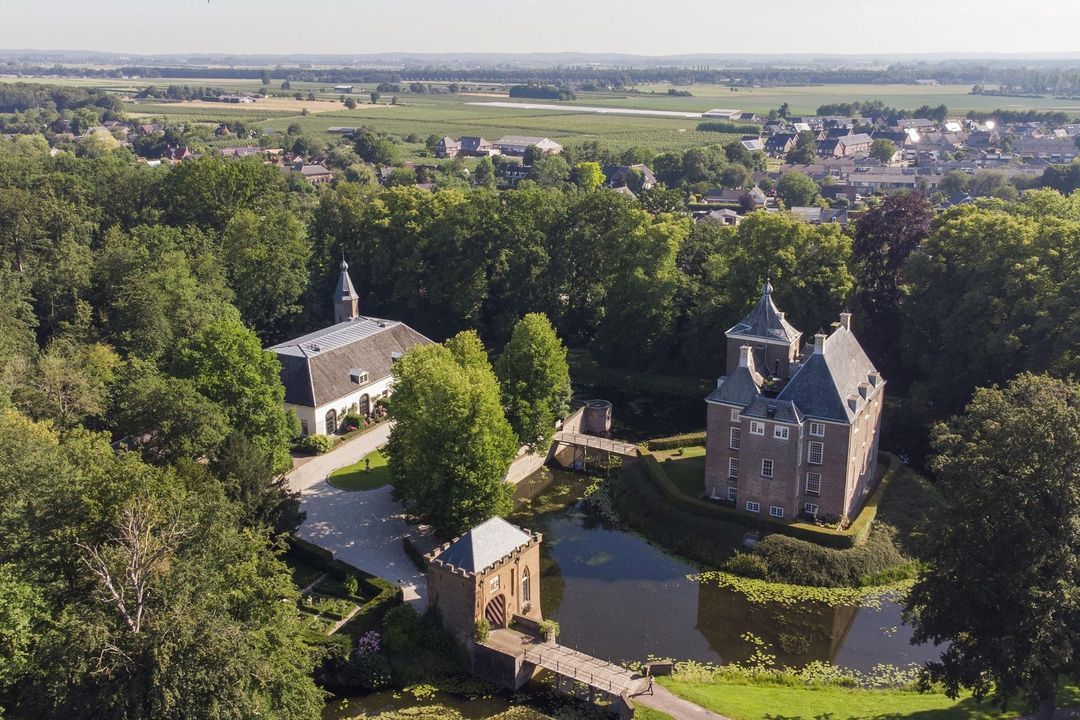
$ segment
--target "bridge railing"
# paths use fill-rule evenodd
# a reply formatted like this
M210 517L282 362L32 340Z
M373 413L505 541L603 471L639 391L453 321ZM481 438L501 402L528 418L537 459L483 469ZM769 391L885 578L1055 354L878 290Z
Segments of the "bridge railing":
M605 690L611 694L616 695L626 688L622 687L616 689L611 677L597 679L592 672L583 672L576 664L570 666L562 662L558 656L553 658L549 656L546 663L542 653L526 650L523 659L538 666L583 683L598 690Z

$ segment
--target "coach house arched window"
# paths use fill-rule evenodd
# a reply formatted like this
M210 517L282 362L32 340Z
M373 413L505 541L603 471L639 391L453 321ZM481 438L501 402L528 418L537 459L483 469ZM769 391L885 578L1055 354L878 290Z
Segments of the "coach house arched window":
M332 409L325 414L326 434L334 434L337 430L337 415L336 410Z
M531 602L530 570L526 567L522 572L521 583L521 602Z

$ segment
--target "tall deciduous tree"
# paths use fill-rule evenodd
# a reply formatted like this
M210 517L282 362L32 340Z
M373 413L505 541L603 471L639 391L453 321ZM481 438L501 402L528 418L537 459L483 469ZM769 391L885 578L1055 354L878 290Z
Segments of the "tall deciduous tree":
M120 374L113 388L109 421L118 436L131 438L129 444L138 449L147 461L156 464L169 464L184 458L194 460L205 457L218 447L231 430L224 409L198 391L190 380L170 377L162 374L150 363L133 358Z
M496 363L496 372L500 381L503 405L506 409L507 417L520 443L528 446L534 451L547 447L554 432L555 421L566 412L571 390L566 349L546 316L539 313L529 313L515 325L510 339Z
M874 363L893 382L901 379L903 368L900 358L902 321L901 304L903 300L902 271L905 261L929 235L934 213L925 197L917 193L898 193L886 197L882 204L867 211L858 221L852 249L852 261L859 315L858 335L863 346Z
M816 161L818 148L815 134L809 131L801 131L797 137L795 147L789 151L786 158L788 163L795 164L810 164Z
M905 602L919 642L949 643L938 660L926 664L924 681L942 682L952 697L965 687L979 697L993 693L1003 704L1022 692L1036 701L1040 720L1053 718L1059 678L1080 678L1080 475L1080 384L1022 373L1005 388L978 389L964 414L934 428L934 445L939 454L932 463L948 505L935 529L926 566Z
M573 175L575 184L579 187L586 190L592 190L601 186L605 181L605 177L600 164L597 162L586 161L577 163L574 167Z
M890 140L886 138L877 138L871 145L869 152L869 156L878 160L883 163L889 163L897 151L895 144Z
M1051 372L1062 375L1080 370L1077 332L1080 260L1080 225L1073 203L1063 201L1050 191L1039 190L1006 208L985 209L962 205L943 215L920 250L910 256L903 270L910 289L904 304L904 358L916 369L911 395L943 415L960 411L975 387L1004 383L1020 371Z
M288 443L297 432L295 417L284 410L284 389L280 379L280 366L274 354L263 349L256 335L239 321L229 320L211 324L191 338L181 348L173 368L176 375L190 380L199 392L222 407L234 428L240 429L261 448L273 455L275 470L281 470L289 467Z
M777 193L788 208L813 205L819 195L820 190L816 182L805 174L797 172L788 172L781 177L777 184Z
M390 467L395 480L394 493L408 511L429 521L439 534L449 538L494 515L503 515L511 510L511 487L502 481L517 450L516 437L501 408L498 382L474 333L456 337L449 347L441 345L418 346L408 351L394 367L395 391L391 414L395 422L387 447Z
M283 208L272 208L260 217L246 208L238 212L228 223L222 237L223 254L230 284L236 295L236 304L244 320L265 338L280 339L285 324L302 310L298 301L306 290L311 249L304 226L293 213Z
M26 660L5 697L15 716L54 720L75 717L127 720L179 717L201 720L243 720L255 716L284 720L316 720L324 701L311 679L316 652L309 643L295 609L296 592L285 566L275 558L266 534L237 529L233 508L217 483L204 481L204 469L189 464L190 473L147 466L133 453L114 453L106 436L75 432L61 438L46 426L28 421L12 411L0 411L0 487L6 503L0 514L0 568L15 564L43 597L45 617L26 644L17 634L25 621L25 600L15 607L14 623L0 622L0 645L11 644ZM4 571L0 570L1 619L10 619L12 593ZM26 593L15 588L15 601Z

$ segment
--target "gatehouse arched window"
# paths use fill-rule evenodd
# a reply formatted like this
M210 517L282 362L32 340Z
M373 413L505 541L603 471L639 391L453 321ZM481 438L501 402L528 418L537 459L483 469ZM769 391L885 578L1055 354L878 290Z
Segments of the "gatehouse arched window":
M530 572L527 567L522 571L521 584L521 598L522 602L531 602L531 595Z
M337 415L336 410L332 409L325 414L326 434L334 434L337 430Z

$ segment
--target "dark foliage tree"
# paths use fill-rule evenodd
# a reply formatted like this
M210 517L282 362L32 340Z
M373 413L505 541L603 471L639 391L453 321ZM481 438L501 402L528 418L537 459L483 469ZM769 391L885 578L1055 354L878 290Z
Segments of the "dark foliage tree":
M1080 678L1080 463L1080 384L1022 373L1004 388L978 389L964 414L934 427L934 471L948 505L935 525L926 565L905 601L916 642L948 643L940 659L926 664L922 683L941 682L953 698L966 688L977 697L992 695L1004 705L1021 693L1036 702L1039 720L1052 720L1060 680Z
M857 322L856 333L870 358L895 387L905 387L905 369L901 360L902 304L904 297L903 286L903 266L907 259L930 234L934 211L922 194L912 192L889 195L882 203L863 214L857 223L852 248L852 265L856 288Z

